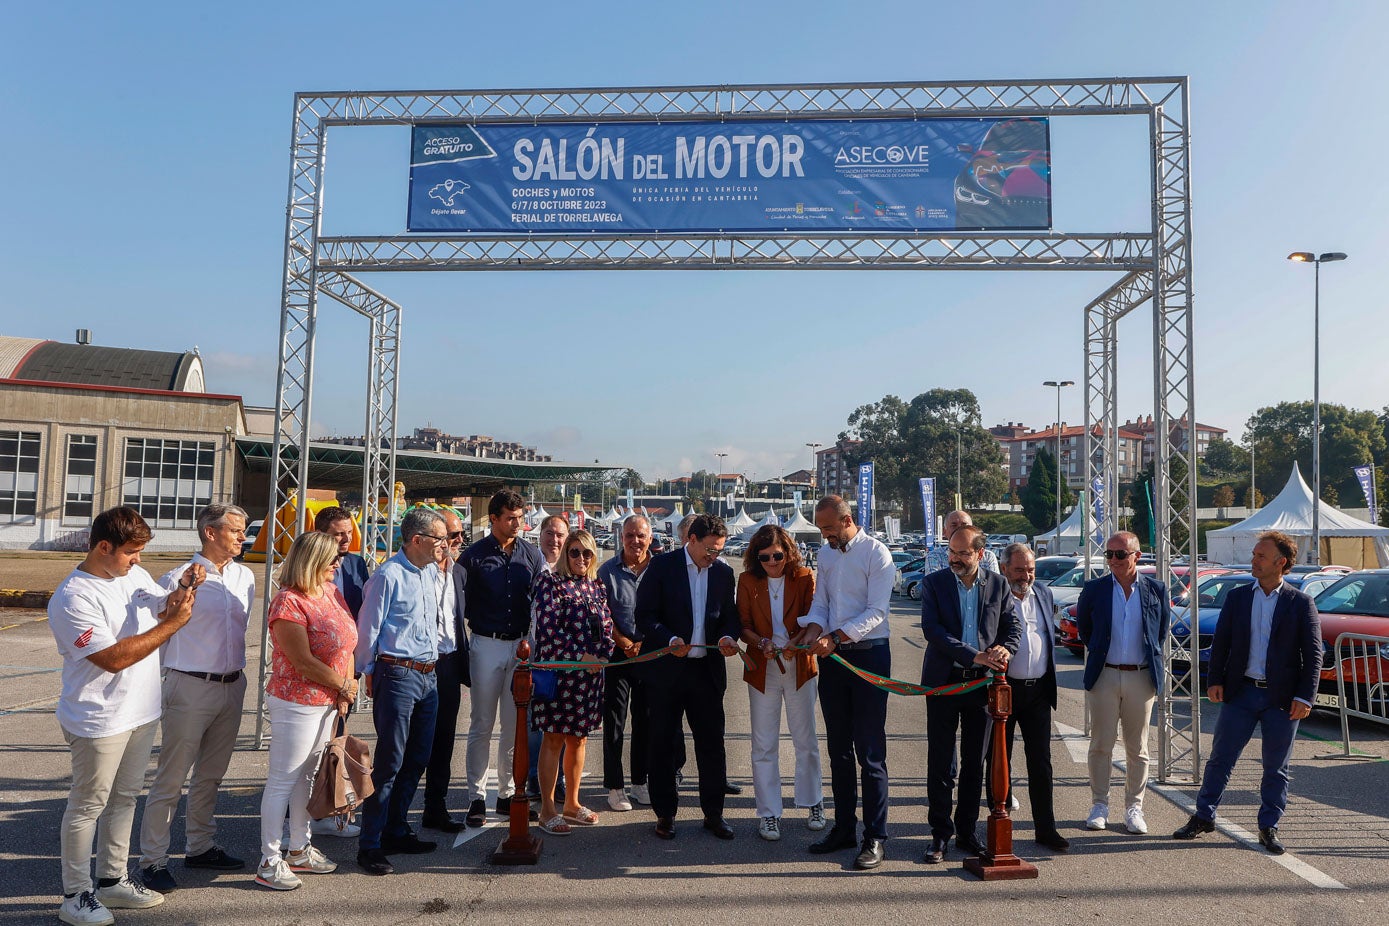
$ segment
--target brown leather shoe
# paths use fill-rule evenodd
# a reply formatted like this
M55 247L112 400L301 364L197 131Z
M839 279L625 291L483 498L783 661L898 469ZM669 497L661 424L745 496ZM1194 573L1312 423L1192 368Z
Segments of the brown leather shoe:
M676 834L674 821L674 817L658 817L655 827L655 833L658 838L665 840L671 840L675 838Z

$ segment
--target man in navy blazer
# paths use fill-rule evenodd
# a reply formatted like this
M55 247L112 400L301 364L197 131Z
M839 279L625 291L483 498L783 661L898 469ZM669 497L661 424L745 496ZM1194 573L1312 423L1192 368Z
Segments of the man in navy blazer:
M651 803L657 817L656 834L661 839L675 838L674 819L678 803L676 780L677 758L671 744L683 740L682 711L687 718L693 736L704 827L722 839L733 839L733 830L723 818L726 776L723 699L727 684L723 657L734 655L741 624L735 605L733 569L719 559L728 535L722 518L701 514L689 526L685 546L653 558L638 586L634 612L637 628L650 649L672 646L673 653L643 665L650 721L648 780Z
M1121 723L1126 754L1125 823L1128 832L1139 834L1148 832L1142 808L1149 771L1148 740L1152 709L1164 677L1163 642L1171 624L1170 601L1166 590L1158 580L1137 573L1138 536L1123 530L1107 538L1105 556L1111 574L1086 583L1077 602L1077 633L1088 649L1083 679L1091 721L1091 741L1088 754L1089 776L1093 805L1086 822L1087 829L1104 830L1107 824L1113 750Z
M1287 803L1289 762L1299 720L1309 716L1321 666L1322 646L1319 618L1311 597L1282 582L1296 560L1296 544L1284 532L1264 532L1252 550L1251 569L1257 583L1231 591L1222 607L1212 645L1207 697L1214 703L1224 704L1216 724L1212 753L1206 765L1195 813L1173 837L1186 841L1213 830L1216 811L1237 759L1258 726L1261 732L1263 769L1258 820L1260 842L1272 855L1285 852L1276 832Z
M979 568L986 540L982 531L973 525L959 528L949 540L949 568L928 574L922 582L922 628L927 644L922 666L921 685L933 687L985 677L992 670L1003 671L1022 638L1007 580L995 572ZM941 862L952 834L959 848L972 855L982 854L984 848L976 832L982 791L985 754L992 722L987 709L987 690L984 686L965 694L926 698L928 755L927 762L928 821L933 835L923 860L929 863ZM957 730L960 741L958 790L955 779ZM952 821L952 792L958 792Z

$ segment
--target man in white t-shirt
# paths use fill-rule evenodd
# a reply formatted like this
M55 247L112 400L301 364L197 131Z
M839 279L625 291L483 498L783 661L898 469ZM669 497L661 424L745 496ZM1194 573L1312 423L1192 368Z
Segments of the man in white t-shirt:
M189 620L197 586L206 577L202 565L191 565L173 591L166 591L139 565L141 552L153 533L133 508L121 507L102 512L91 525L88 556L57 588L48 606L49 625L63 659L62 692L56 715L72 754L72 783L60 833L64 899L58 917L67 924L114 924L109 908L145 908L161 904L164 898L129 877L126 869L136 800L143 784L161 712L160 664L155 652ZM100 820L95 890L89 866Z

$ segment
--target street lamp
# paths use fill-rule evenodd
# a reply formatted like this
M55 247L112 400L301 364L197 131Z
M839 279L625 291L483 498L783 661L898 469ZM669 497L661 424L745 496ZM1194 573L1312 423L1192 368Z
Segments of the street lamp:
M726 508L723 502L722 489L723 461L729 454L726 452L715 452L715 456L719 459L718 470L716 474L716 489L720 494L720 509L725 516L727 513Z
M1309 563L1320 566L1320 495L1321 491L1320 462L1319 331L1319 272L1321 262L1333 262L1345 260L1347 255L1341 252L1327 252L1316 256L1311 252L1293 252L1287 256L1290 261L1314 264L1314 395L1313 448L1313 509L1312 542L1309 554Z
M810 468L811 478L810 483L811 489L811 493L815 495L818 479L818 460L817 451L823 444L816 442L806 442L804 445L812 449L812 467Z
M962 441L963 425L957 425L957 472L955 508L959 510L963 510L962 474Z
M1062 506L1061 437L1061 388L1074 385L1074 381L1064 380L1062 381L1044 381L1043 385L1047 387L1055 387L1057 402L1056 425L1056 499L1056 533L1054 546L1059 550L1061 538L1060 533Z

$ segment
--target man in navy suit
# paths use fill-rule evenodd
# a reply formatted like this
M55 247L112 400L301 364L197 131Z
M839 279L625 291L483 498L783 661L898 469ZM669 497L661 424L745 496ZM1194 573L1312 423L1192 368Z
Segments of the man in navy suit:
M1007 675L1012 691L1012 709L1006 724L1008 757L1011 766L1015 733L1020 728L1025 752L1029 797L1035 829L1034 838L1036 843L1056 851L1066 851L1070 844L1056 829L1053 796L1053 768L1051 758L1052 715L1057 703L1057 682L1054 658L1055 634L1053 598L1048 588L1035 582L1035 555L1026 544L1014 543L1004 548L1000 559L1002 576L1008 581L1020 629L1020 646L1007 665Z
M677 806L676 757L672 744L683 740L682 711L687 719L693 736L704 827L722 839L733 839L733 830L723 818L726 775L723 698L727 683L723 656L735 655L741 622L735 607L733 570L719 558L728 537L723 519L701 514L690 525L685 546L652 559L637 590L634 614L637 628L650 648L672 646L672 653L643 666L648 695L650 727L648 779L652 807L657 816L656 835L663 839L675 838L674 819Z
M1195 813L1173 837L1186 841L1213 830L1215 815L1234 765L1257 725L1261 731L1263 771L1258 818L1260 843L1273 855L1285 852L1277 831L1288 800L1288 767L1299 720L1309 716L1321 666L1322 648L1319 618L1311 597L1282 582L1296 560L1296 544L1282 531L1263 532L1252 551L1251 571L1258 583L1231 591L1221 610L1212 646L1207 695L1213 703L1224 703L1216 725L1212 752L1206 766Z
M949 568L928 574L922 582L922 629L927 642L920 684L931 687L983 678L992 670L1003 671L1020 644L1021 632L1007 581L999 573L979 568L986 543L984 533L973 525L959 528L949 540ZM927 764L928 819L933 835L923 861L933 863L942 861L950 836L955 836L957 847L974 856L985 850L976 833L982 791L985 754L992 722L987 709L987 690L984 686L962 695L926 698L928 755ZM955 780L957 730L960 740L958 789ZM952 823L951 796L958 791Z
M1163 642L1171 623L1169 598L1163 585L1151 577L1137 574L1138 536L1123 530L1107 538L1105 555L1111 574L1086 583L1077 602L1077 633L1088 649L1083 679L1091 721L1091 741L1088 754L1089 776L1093 805L1086 822L1087 829L1104 830L1107 825L1113 750L1121 723L1126 754L1125 824L1128 831L1139 835L1148 831L1142 810L1149 770L1149 730L1153 706L1163 682Z

